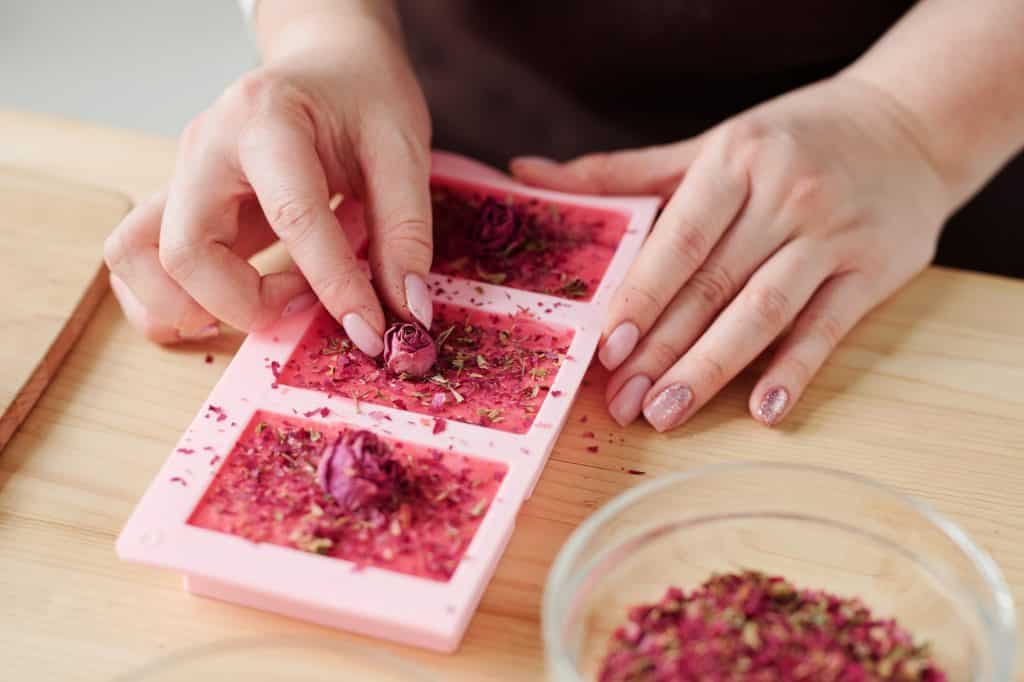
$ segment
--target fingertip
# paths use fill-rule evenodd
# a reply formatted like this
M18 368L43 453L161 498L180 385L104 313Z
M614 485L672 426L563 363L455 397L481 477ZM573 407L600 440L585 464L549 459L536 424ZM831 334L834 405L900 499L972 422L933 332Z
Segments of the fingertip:
M259 310L249 331L256 331L266 328L280 320L308 309L318 302L318 298L302 274L293 270L289 270L261 276L259 286Z
M408 273L404 278L406 306L409 314L427 329L431 327L433 316L433 304L426 281L421 275L414 273Z
M537 156L522 156L514 157L509 163L509 170L515 176L557 171L561 167L559 163L549 158Z
M155 321L128 286L118 275L111 273L109 279L111 290L119 304L128 322L148 339L153 342L164 345L172 345L183 341L194 340L185 337L175 328ZM204 338L209 338L209 334Z
M307 291L296 296L289 301L282 310L281 317L283 319L307 310L318 302L316 295L311 291Z
M623 384L608 403L608 410L613 419L621 426L625 427L632 423L641 414L643 399L652 386L652 382L646 375L633 376Z
M178 332L178 338L183 341L200 341L216 337L220 335L220 325L216 321L198 329Z
M694 399L694 392L688 384L674 383L662 389L650 398L643 410L643 414L646 420L660 433L674 429L689 418Z
M614 370L624 362L634 350L639 340L640 330L634 322L623 322L616 326L604 341L598 354L598 359L605 368L610 371Z
M347 313L342 319L342 325L347 335L354 345L365 354L371 357L376 357L383 352L383 336L378 332L360 315L356 313Z
M564 165L556 161L542 157L529 156L513 158L509 164L509 172L518 180L529 185L567 191L578 189L577 184L565 171Z

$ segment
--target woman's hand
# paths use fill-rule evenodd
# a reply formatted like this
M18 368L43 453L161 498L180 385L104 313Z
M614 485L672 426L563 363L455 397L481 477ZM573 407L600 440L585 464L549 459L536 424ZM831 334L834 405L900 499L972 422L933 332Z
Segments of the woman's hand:
M308 2L301 13L273 23L281 25L272 39L265 39L266 65L242 77L189 125L181 138L176 170L167 190L131 212L109 237L105 250L112 286L129 319L153 339L164 343L216 335L219 319L243 330L258 329L321 300L359 348L372 356L380 353L385 322L381 302L406 319L412 316L429 327L432 309L424 278L433 259L428 181L430 125L426 105L401 47L396 19L355 13L356 3L326 3L328 9L312 11ZM361 269L328 202L335 192L366 202L371 264L377 292ZM298 270L261 276L246 259L278 238L285 243ZM268 0L261 12L286 11Z
M611 415L623 426L641 414L660 432L680 426L777 339L781 342L749 399L752 416L770 426L785 417L830 353L857 321L930 263L942 224L956 203L924 147L916 118L880 90L851 76L840 76L758 106L694 139L660 147L586 156L562 165L539 159L516 159L511 172L530 184L567 191L614 194L658 193L668 200L649 238L611 303L599 358L612 372L605 394Z

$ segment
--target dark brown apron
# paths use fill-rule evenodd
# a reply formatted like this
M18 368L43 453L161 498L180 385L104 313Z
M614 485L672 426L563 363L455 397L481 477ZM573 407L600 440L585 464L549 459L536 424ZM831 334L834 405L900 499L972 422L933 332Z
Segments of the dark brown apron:
M766 99L836 72L860 55L914 3L910 0L783 0L775 3L762 0L522 0L399 0L406 37L433 115L435 147L461 152L503 167L513 155L536 154L562 159L593 151L634 147L686 138ZM1018 157L946 225L936 261L949 265L1024 277L1024 156Z

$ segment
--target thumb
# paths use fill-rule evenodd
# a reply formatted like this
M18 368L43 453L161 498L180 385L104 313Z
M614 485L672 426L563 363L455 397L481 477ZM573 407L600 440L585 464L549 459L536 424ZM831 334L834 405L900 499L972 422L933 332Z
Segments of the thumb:
M697 154L699 137L675 143L622 151L588 154L564 163L538 157L521 157L511 160L510 171L516 178L530 185L567 192L598 194L655 194L667 199L674 191Z
M432 303L425 278L430 269L433 253L431 209L429 186L430 158L428 147L409 132L397 127L389 127L373 135L368 135L360 154L364 183L370 264L377 290L387 307L404 319L415 319L428 328L432 321Z

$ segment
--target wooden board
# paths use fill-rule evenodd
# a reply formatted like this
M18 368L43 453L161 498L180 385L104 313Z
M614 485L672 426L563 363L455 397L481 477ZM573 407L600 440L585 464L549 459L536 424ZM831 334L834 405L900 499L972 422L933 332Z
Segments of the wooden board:
M0 337L0 451L37 400L106 291L107 281L102 264L102 243L105 236L130 208L130 202L119 194L65 181L17 168L0 166L0 252L4 255L0 283Z

